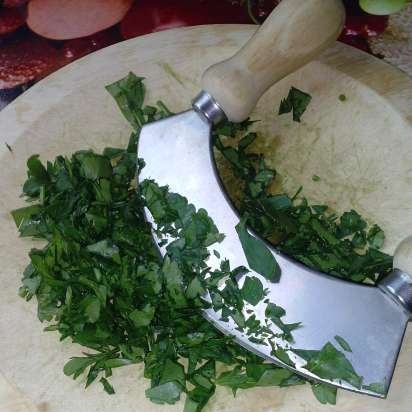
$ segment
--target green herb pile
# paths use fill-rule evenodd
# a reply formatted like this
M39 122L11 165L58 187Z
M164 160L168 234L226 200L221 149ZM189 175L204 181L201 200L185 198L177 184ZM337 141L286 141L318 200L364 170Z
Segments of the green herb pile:
M30 263L24 273L20 295L26 299L37 298L39 320L49 322L48 331L58 331L62 340L68 338L92 351L72 359L64 366L64 373L75 378L86 373L86 387L98 379L107 393L113 394L114 390L109 381L113 368L144 362L144 375L151 383L145 394L152 402L173 404L186 392L184 412L199 412L215 392L216 385L229 387L234 391L259 386L285 386L302 384L306 381L288 370L264 363L262 359L245 350L215 328L203 318L201 310L211 306L257 341L263 337L270 343L275 354L286 363L291 363L286 350L270 340L276 335L293 345L292 331L301 324L284 324L285 311L273 302L265 301L267 320L278 328L278 333L257 321L250 308L265 299L264 287L257 277L247 277L241 289L234 280L248 268L230 268L230 262L222 258L220 268L212 270L206 263L213 246L223 238L205 210L197 210L183 197L157 185L154 181L144 181L136 188L136 172L145 165L136 159L136 146L140 129L146 123L171 114L161 102L156 107L144 106L145 89L142 79L131 75L107 87L135 131L126 149L106 148L101 155L88 151L78 151L69 158L61 156L43 166L37 155L28 159L28 177L22 192L32 205L11 212L22 236L45 239L45 247L30 251ZM264 244L247 234L246 221L268 236L273 230L284 236L278 246L312 266L338 274L351 276L352 266L346 270L346 258L354 260L354 237L362 237L362 247L368 241L378 247L383 234L376 228L366 234L364 222L354 211L342 217L340 223L325 214L326 208L312 206L285 195L268 195L268 183L276 174L266 168L262 157L245 151L256 135L248 134L241 140L237 149L224 148L222 135L232 135L246 129L249 123L239 125L227 124L215 135L217 146L231 163L245 185L245 197L242 203L243 218L237 228L250 268L273 282L280 276L277 263ZM362 381L344 355L351 347L337 335L336 340L342 351L328 341L319 351L292 350L307 362L306 368L324 379L340 379L360 388ZM155 229L167 251L164 257L160 256L152 238L150 225L143 218L143 206L148 207L156 223ZM336 403L336 388L321 384L312 384L313 392L322 403ZM369 249L365 259L379 267ZM372 267L366 270L362 267L362 278L371 277ZM211 302L202 298L207 289L210 293ZM338 259L337 266L328 265Z
M269 169L265 163L263 155L255 153L249 149L257 137L256 133L246 132L253 122L247 121L238 125L227 124L215 131L214 142L216 147L231 168L233 174L237 179L236 187L240 187L241 196L236 202L241 215L247 217L248 224L280 250L310 267L336 276L354 281L376 283L392 269L392 257L380 251L385 239L384 233L378 225L369 225L356 211L351 210L339 216L331 211L324 205L310 205L306 198L299 197L302 187L292 197L284 193L274 194L269 191L276 177L276 170ZM282 100L278 114L293 112L293 120L299 122L311 99L310 95L292 87L286 99ZM232 144L223 144L228 139L237 139L237 147ZM320 177L314 176L314 181L318 181Z

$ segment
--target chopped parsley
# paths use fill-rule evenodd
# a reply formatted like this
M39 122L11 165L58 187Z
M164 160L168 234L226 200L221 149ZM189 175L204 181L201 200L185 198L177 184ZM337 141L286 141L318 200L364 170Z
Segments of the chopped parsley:
M204 319L201 311L212 306L224 320L233 320L252 342L272 345L274 354L285 363L293 365L285 349L274 343L274 336L293 344L292 330L305 326L298 323L288 324L283 321L284 309L265 298L264 286L258 278L248 275L249 269L244 267L234 268L212 248L224 238L204 209L197 209L185 198L149 180L142 182L136 191L135 177L145 163L135 157L139 132L144 124L171 115L170 110L160 101L156 106L144 106L145 89L142 78L130 73L127 77L107 87L134 130L126 148L107 148L100 154L85 150L74 153L71 157L58 156L44 165L36 154L27 160L28 176L22 192L31 205L13 211L12 215L21 236L43 239L46 243L42 249L32 249L19 293L26 301L36 297L38 320L48 323L46 331L58 331L62 340L68 339L88 349L83 355L69 360L64 367L64 373L74 379L85 375L85 387L98 380L109 395L115 392L109 381L113 369L144 362L144 375L151 383L145 394L151 401L160 404L174 404L185 394L185 412L200 412L214 394L216 385L227 386L233 391L259 386L286 386L302 384L306 381L292 372L270 364L237 344ZM231 165L235 174L243 183L242 213L244 217L236 228L250 268L274 283L280 276L279 267L264 242L251 236L246 227L246 223L270 239L273 233L280 233L278 247L313 267L341 276L359 279L374 278L389 267L391 258L376 250L383 243L383 233L376 225L369 229L360 216L352 211L339 219L329 215L325 206L310 206L307 201L283 194L269 194L268 187L277 174L265 166L263 157L246 151L257 136L246 131L253 122L248 121L241 124L226 123L215 134L215 145ZM307 362L307 369L327 379L341 379L360 387L362 381L343 354L329 342L319 351L293 350ZM336 389L325 385L312 384L313 393L323 403L335 403ZM236 149L222 144L224 137L245 132ZM265 304L267 324L263 324L255 318L253 306ZM366 253L357 255L352 244L355 236L361 237ZM166 249L166 255L161 257L152 238L152 228ZM207 262L211 252L220 262L220 268L211 270ZM149 209L155 221L153 229L144 219L143 206ZM351 347L342 338L335 338L345 351ZM245 276L242 287L238 287L237 278ZM280 333L274 333L269 325L275 325ZM217 365L223 366L224 372L217 372ZM210 295L210 301L204 298L206 290ZM301 104L295 114L303 113Z
M216 151L221 152L224 163L220 166L231 170L230 177L234 176L237 184L225 185L234 200L239 211L247 220L249 226L269 241L278 249L314 269L342 278L358 282L375 283L392 270L392 257L380 251L385 239L384 233L378 225L370 225L353 209L338 216L325 205L310 204L306 198L301 196L302 187L296 194L274 193L272 187L275 187L277 173L266 166L263 155L253 152L251 146L256 135L248 130L251 124L249 121L231 130L226 124L216 130L214 137ZM252 262L248 261L252 269L260 272L252 267ZM233 194L233 187L236 187L236 194ZM313 176L313 180L318 181L317 177Z
M293 116L293 120L299 123L303 114L306 110L312 98L309 94L302 91L292 86L287 97L281 101L278 113L280 115L292 112Z

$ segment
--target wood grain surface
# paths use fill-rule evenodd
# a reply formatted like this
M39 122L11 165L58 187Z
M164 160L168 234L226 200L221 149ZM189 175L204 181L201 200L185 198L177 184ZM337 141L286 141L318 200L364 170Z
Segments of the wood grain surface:
M103 87L132 71L147 78L149 103L161 98L175 111L185 109L199 89L202 72L208 66L232 55L253 33L255 27L221 25L181 29L146 36L117 44L71 64L41 81L0 113L0 155L2 168L0 182L0 410L7 412L48 412L183 411L183 402L170 407L151 404L143 395L149 381L144 380L142 366L135 365L114 371L113 383L117 393L113 396L105 395L98 384L84 390L82 380L73 381L63 375L62 368L69 357L80 354L82 348L67 341L60 343L57 334L42 332L44 326L37 320L35 302L27 303L17 296L21 275L28 261L27 252L40 243L19 238L9 213L11 209L22 206L24 201L19 198L26 171L25 163L28 156L36 152L44 159L86 148L99 150L108 145L121 145L127 142L130 129ZM258 105L253 117L263 120L255 125L261 135L254 148L264 151L271 165L278 169L283 190L291 191L301 184L310 200L329 204L339 212L353 207L372 221L379 223L388 235L384 250L392 252L399 241L412 233L412 80L402 72L364 53L337 43L319 58L271 88ZM322 406L314 398L308 385L289 388L258 388L239 392L235 400L227 388L220 388L205 411L234 412L328 412L407 412L412 404L412 334L409 326L400 355L388 399L382 400L340 391L336 407ZM301 123L293 123L290 116L276 116L279 103L292 85L311 93L313 100ZM320 177L319 183L312 180L314 173ZM338 99L342 93L347 97L344 103ZM11 153L4 144L11 145Z

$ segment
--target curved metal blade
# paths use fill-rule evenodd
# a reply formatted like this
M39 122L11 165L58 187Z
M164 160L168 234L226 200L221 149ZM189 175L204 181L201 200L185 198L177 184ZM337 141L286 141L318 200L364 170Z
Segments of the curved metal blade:
M364 377L364 384L383 383L383 394L366 388L358 389L345 382L322 379L304 369L302 360L296 359L295 369L287 365L271 353L271 347L249 341L248 336L235 329L236 324L221 321L218 313L211 309L205 311L205 317L223 332L233 335L238 343L253 352L275 363L293 370L303 376L346 389L385 398L389 386L408 320L403 310L377 288L348 282L316 272L280 254L271 247L282 272L280 281L274 285L252 271L253 276L258 276L265 288L269 288L268 299L286 309L286 322L302 322L303 327L294 331L294 347L310 350L319 350L328 341L333 342L336 335L343 337L351 346L353 352L344 352L359 375ZM171 191L183 195L198 208L205 208L220 232L225 234L225 240L218 246L214 247L222 256L230 260L231 267L248 266L235 227L240 219L225 196L216 173L210 145L210 126L192 110L143 127L140 138L138 154L147 163L140 176L141 180L148 178L153 179L160 185L168 185ZM263 305L258 304L254 309L256 317L263 321L265 317ZM208 262L212 267L214 262Z

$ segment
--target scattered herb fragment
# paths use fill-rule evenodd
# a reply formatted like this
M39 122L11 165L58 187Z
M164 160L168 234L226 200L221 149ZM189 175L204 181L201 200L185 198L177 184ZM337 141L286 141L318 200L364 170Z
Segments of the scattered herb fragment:
M342 348L343 349L348 352L352 352L352 350L350 346L346 341L346 340L341 337L337 335L336 334L335 339Z
M328 341L320 351L292 350L298 355L307 361L305 368L312 372L321 378L334 380L335 379L345 380L356 388L360 388L362 385L362 377L357 374L348 360L343 353L338 350Z
M251 277L247 276L245 280L244 284L241 290L241 295L243 299L252 305L257 305L263 299L264 295L264 291L263 286L259 279L255 277Z
M106 378L102 377L100 380L100 383L103 385L104 391L110 395L115 394L115 391L113 387L108 381Z
M385 238L385 236L383 230L376 224L370 228L367 235L367 239L369 246L376 249L380 249L383 245Z
M277 282L280 277L280 268L271 252L264 242L248 233L246 226L246 220L242 219L236 227L237 232L250 268L263 276L267 279L273 282Z
M278 113L280 115L292 112L293 114L293 120L296 122L300 122L302 116L306 110L312 98L309 94L302 91L292 86L287 97L281 101Z
M315 383L310 385L314 394L318 401L323 404L327 404L336 405L337 388L329 385L317 383Z
M111 94L116 101L122 113L132 126L136 130L143 126L145 119L142 114L142 111L145 94L145 87L143 82L144 78L138 77L130 72L128 76L110 85L106 86L106 90Z
M281 251L293 257L310 267L332 275L358 282L376 282L392 270L392 257L378 250L383 245L384 237L383 231L377 226L368 227L367 222L354 210L344 213L339 217L323 205L311 205L301 194L301 187L292 197L285 193L273 193L271 189L276 181L276 171L272 170L272 177L261 186L258 192L251 192L250 183L260 171L267 169L262 155L247 150L239 143L250 133L243 129L235 131L238 135L238 148L232 144L225 146L225 138L220 135L214 135L216 150L222 154L227 167L229 166L232 171L228 178L226 174L222 175L224 183L230 195L234 186L240 194L233 195L238 209L242 215L247 215L247 221L251 228L265 238ZM235 185L232 176L235 176Z
M368 385L362 385L363 389L366 389L376 393L385 394L386 390L386 384L382 382L378 382L376 383L372 383Z

